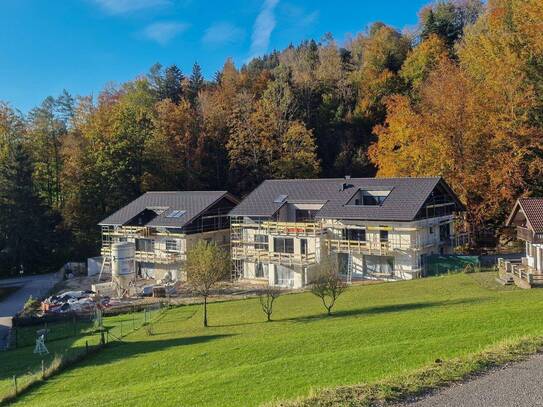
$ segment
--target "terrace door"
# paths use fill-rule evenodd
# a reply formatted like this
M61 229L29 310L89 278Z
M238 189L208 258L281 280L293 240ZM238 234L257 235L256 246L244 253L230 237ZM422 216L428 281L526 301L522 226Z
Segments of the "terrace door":
M366 255L364 258L364 274L371 276L372 275L393 275L394 269L394 258L390 256L386 256Z
M294 284L294 271L286 267L279 265L275 265L275 285L283 287L293 288Z

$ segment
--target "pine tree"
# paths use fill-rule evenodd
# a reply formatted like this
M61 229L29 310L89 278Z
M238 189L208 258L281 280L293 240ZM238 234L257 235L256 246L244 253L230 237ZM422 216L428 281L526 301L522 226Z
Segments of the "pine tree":
M28 273L36 273L50 271L59 266L58 235L55 231L59 219L50 212L38 196L34 193L32 179L33 166L30 157L24 149L21 143L17 143L10 150L8 158L0 163L0 275L12 275L17 273L22 269Z
M203 89L204 83L204 77L203 77L200 65L196 62L195 62L192 69L192 73L189 79L188 83L187 96L192 106L196 106L199 92Z

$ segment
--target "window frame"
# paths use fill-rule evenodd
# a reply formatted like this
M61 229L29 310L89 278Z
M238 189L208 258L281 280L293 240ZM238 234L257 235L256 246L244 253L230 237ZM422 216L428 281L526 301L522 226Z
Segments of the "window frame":
M294 240L293 238L281 237L274 237L274 253L294 254ZM287 242L289 242L289 245L287 245ZM287 250L287 248L289 249L291 250ZM283 244L278 244L281 243Z

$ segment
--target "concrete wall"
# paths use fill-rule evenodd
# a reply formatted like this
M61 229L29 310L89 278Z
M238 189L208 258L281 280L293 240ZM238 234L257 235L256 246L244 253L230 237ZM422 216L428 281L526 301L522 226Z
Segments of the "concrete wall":
M534 244L526 241L526 255L527 261L529 266L543 273L543 244Z

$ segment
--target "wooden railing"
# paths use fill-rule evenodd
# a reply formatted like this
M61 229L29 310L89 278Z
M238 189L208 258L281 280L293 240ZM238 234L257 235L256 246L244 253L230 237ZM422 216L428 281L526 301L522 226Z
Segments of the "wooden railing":
M143 237L152 236L151 229L146 227L132 226L122 226L122 227L103 229L101 234L112 236L138 237L140 236Z
M249 223L232 223L231 228L241 230L242 228L253 229L259 229L264 234L287 236L302 236L313 237L318 236L325 232L321 223L309 222L291 222L269 221L265 221L253 224Z
M508 274L513 276L528 283L530 286L535 285L543 285L543 273L527 265L526 258L522 258L522 260L510 260L498 259L498 266L499 272L502 277Z
M363 241L349 240L331 239L326 242L329 251L342 252L366 253L385 254L392 250L391 249L390 242L377 242Z
M259 262L276 264L305 266L316 262L316 258L314 253L303 254L291 253L270 252L265 250L258 250L248 247L233 247L231 254L233 260L244 260L252 262Z
M519 240L523 240L532 243L543 243L543 234L536 234L531 230L530 229L525 227L517 226L517 237Z
M186 259L186 255L182 253L161 251L145 252L147 251L135 251L135 260L137 261L153 263L165 264L169 264L184 260ZM101 252L101 256L111 256L111 248L107 247L102 247Z

